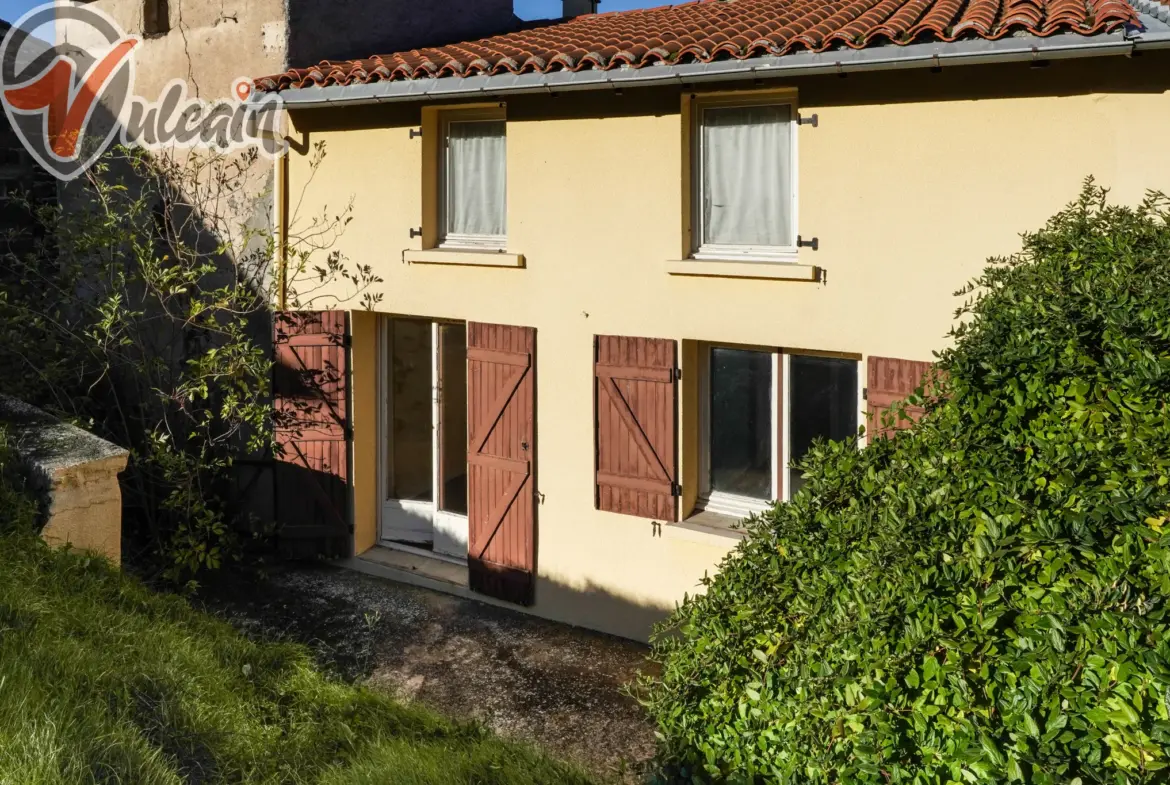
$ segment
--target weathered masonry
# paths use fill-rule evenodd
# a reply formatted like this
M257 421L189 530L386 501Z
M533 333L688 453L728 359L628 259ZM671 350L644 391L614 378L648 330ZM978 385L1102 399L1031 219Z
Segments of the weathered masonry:
M128 452L89 433L56 419L29 405L6 396L0 396L0 425L5 431L11 448L26 470L32 489L43 496L41 538L50 545L95 553L118 565L121 561L121 546L123 507L119 474L127 468Z

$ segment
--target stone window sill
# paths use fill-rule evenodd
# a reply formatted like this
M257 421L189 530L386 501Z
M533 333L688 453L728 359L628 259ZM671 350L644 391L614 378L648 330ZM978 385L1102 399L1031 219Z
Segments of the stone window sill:
M525 268L525 257L521 254L492 251L445 249L433 249L429 250L407 250L404 254L404 261L410 264L453 265L491 267Z
M743 261L686 259L666 262L667 272L672 275L687 276L745 278L814 282L820 280L820 267L786 262L747 262Z
M667 524L663 526L664 535L671 538L711 544L721 544L733 547L746 537L746 531L732 528L741 523L739 518L708 512L698 512L680 523Z

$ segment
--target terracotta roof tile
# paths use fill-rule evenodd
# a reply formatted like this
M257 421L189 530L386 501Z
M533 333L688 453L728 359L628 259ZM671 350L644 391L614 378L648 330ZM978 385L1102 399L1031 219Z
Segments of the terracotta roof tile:
M860 48L879 43L907 44L925 40L949 42L961 38L996 39L1021 32L1045 37L1059 32L1092 35L1139 22L1136 11L1126 0L698 0L680 5L583 16L475 41L346 61L324 61L316 65L254 80L259 90L270 90L429 78L629 67L640 68L658 63L686 63L784 54L800 50L821 51L838 47Z

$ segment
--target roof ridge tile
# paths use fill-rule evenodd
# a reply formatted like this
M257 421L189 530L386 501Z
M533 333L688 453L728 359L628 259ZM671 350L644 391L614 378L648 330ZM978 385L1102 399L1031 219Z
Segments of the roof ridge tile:
M710 62L723 58L746 59L766 55L781 56L800 50L819 52L841 45L858 50L883 39L900 47L927 37L944 43L971 36L991 40L1022 33L1039 36L1070 33L1088 37L1129 25L1140 25L1137 9L1126 0L692 0L680 4L588 15L549 24L525 27L501 35L436 47L428 47L346 61L328 61L253 80L257 90L268 92L324 85L441 78L458 79L471 75L640 68L665 62ZM1133 0L1152 5L1156 0Z

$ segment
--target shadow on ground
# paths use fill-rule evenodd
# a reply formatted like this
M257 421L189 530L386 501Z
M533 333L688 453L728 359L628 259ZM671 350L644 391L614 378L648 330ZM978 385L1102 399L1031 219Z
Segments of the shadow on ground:
M288 568L262 583L226 578L204 589L199 600L252 637L291 640L309 645L323 668L348 681L360 681L432 707L450 717L481 720L501 735L534 742L558 757L576 761L601 774L630 777L654 754L654 731L636 702L620 693L645 664L646 647L634 642L550 622L515 612L327 566Z

